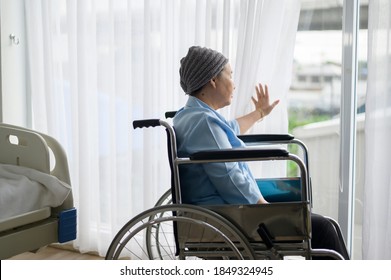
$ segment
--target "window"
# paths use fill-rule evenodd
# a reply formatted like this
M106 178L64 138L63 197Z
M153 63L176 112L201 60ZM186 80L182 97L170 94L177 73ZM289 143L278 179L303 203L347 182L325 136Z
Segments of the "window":
M309 150L310 173L312 182L313 211L333 218L339 221L342 228L349 227L348 221L341 217L341 213L349 212L348 206L343 206L342 189L347 187L341 178L341 166L346 159L341 154L341 115L344 111L341 107L343 64L342 50L343 46L343 18L344 5L359 2L357 1L303 0L301 10L299 22L299 28L296 38L292 84L288 100L289 120L289 130L306 144ZM358 71L356 89L356 96L352 97L357 101L357 133L356 138L357 148L354 156L357 170L355 180L355 197L353 201L355 212L353 216L353 230L347 230L354 236L344 236L349 240L352 247L352 258L361 260L361 219L363 178L364 124L366 77L366 39L368 1L360 1L360 28L358 36Z

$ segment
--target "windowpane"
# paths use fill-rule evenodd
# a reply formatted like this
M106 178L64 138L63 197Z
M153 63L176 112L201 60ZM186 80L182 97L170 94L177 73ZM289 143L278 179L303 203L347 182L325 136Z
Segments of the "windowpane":
M342 38L342 21L343 1L315 0L307 0L302 2L299 24L294 55L294 64L291 87L288 99L289 121L289 130L307 145L309 152L309 172L312 180L313 212L338 219L339 174L340 124L339 118L341 94Z

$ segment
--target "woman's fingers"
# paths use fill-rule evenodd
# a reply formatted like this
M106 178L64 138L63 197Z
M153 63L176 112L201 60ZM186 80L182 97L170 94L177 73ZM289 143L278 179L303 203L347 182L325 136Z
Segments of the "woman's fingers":
M268 103L269 96L268 89L267 85L264 86L264 88L260 82L255 88L256 88L257 98L258 98L258 102L263 102L262 99L266 99L265 103Z
M280 101L281 100L275 100L271 105L269 99L268 85L262 86L262 84L260 83L254 87L256 88L257 100L256 98L252 96L251 98L253 103L254 103L255 107L261 109L268 115Z

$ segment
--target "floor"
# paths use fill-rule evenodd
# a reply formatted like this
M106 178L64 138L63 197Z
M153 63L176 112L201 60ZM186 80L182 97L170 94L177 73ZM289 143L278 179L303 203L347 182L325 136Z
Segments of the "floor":
M47 246L49 247L42 248L35 253L29 252L23 253L10 258L10 260L103 260L104 258L96 255L90 254L84 254L74 251L66 249Z

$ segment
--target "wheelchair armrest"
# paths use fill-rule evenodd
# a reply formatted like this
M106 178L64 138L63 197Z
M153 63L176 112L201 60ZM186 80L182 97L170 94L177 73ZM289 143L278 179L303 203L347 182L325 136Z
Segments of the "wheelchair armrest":
M287 157L289 154L287 150L283 149L263 149L241 148L236 148L234 149L229 149L209 150L197 152L190 155L189 158L192 160L232 160L239 159L237 160L246 159L264 158L277 157Z
M239 137L243 142L248 143L273 142L281 142L290 141L294 139L294 136L290 134L251 134L247 135L238 135L238 139Z

